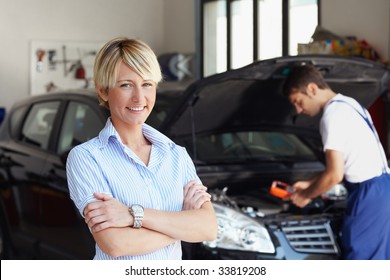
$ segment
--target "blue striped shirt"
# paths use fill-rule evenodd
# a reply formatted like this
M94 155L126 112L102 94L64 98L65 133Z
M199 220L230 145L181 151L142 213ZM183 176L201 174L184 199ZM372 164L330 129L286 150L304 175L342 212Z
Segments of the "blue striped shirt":
M110 117L104 129L100 132L98 136L72 149L68 156L66 169L70 196L82 215L85 207L90 203L97 200L93 197L93 193L105 193L117 199L126 205L141 204L146 208L150 208L167 211L181 211L183 202L183 188L185 184L194 179L200 181L196 173L194 165L185 148L178 146L167 137L150 126L143 124L142 129L144 135L152 144L149 162L147 167L143 161L126 146L121 141L120 137L112 124ZM178 241L173 244L151 253L140 256L125 256L117 259L181 259L181 243ZM96 244L96 253L94 259L114 259L107 255Z

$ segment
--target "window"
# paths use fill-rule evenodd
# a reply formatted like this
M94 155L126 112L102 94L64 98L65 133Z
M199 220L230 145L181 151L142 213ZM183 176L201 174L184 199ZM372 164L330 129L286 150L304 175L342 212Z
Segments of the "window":
M253 29L254 31L253 22L253 0L238 0L236 1L232 1L231 6L231 23L230 34L231 55L230 53L231 68L235 69L247 65L253 61L253 50L254 46L253 39Z
M282 56L283 52L283 32L282 34L283 27L282 4L282 0L258 0L257 19L258 32L257 41L257 58L262 60Z
M227 68L227 28L226 7L225 0L220 0L218 1L205 1L204 5L203 30L204 52L202 55L204 58L204 71L207 77L210 74L224 72Z
M199 74L200 78L231 69L235 69L249 64L257 60L261 60L288 55L296 55L298 43L308 43L319 22L319 0L198 0L199 10L199 24L196 36L200 38L197 48Z
M43 149L47 149L48 147L50 137L56 115L60 102L44 102L33 105L27 116L22 128L21 141L34 146L39 147Z
M297 47L298 43L308 43L318 24L318 5L316 0L289 0L289 14L288 18L289 32L289 50L288 55L297 55Z
M70 102L67 108L62 128L60 134L59 142L57 152L59 154L69 151L72 147L96 137L104 126L104 124L99 117L95 111L88 105L83 103L75 102Z

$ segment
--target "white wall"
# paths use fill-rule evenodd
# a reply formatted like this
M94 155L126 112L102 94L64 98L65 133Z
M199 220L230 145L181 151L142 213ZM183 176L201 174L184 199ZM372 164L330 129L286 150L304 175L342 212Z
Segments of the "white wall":
M322 0L321 4L322 26L327 29L341 36L346 36L351 35L355 36L359 39L365 39L379 54L383 61L390 61L390 0Z
M165 0L164 19L165 19L164 32L164 41L163 52L172 52L195 53L195 0Z

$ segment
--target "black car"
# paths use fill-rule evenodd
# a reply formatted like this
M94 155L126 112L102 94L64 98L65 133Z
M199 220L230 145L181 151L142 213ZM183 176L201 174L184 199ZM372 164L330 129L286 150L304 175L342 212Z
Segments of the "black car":
M180 106L170 115L171 121L166 122L165 133L178 143L186 147L195 162L199 176L210 191L214 190L214 202L219 224L218 240L195 245L189 243L190 258L209 259L335 259L341 258L342 250L339 245L339 235L347 194L346 189L339 183L333 189L303 209L297 208L281 199L270 194L271 187L279 182L290 184L298 180L309 179L323 170L324 156L318 128L320 115L315 118L304 116L297 116L295 109L281 93L284 79L294 64L314 64L324 75L326 80L334 91L352 96L368 107L386 94L389 82L389 70L383 65L357 58L348 58L317 55L286 57L257 62L242 68L215 75L195 82L186 90Z
M275 59L257 62L243 68L230 71L197 81L187 88L183 94L162 94L158 96L155 109L148 122L186 148L194 160L199 176L212 194L219 225L219 233L216 241L183 245L184 258L193 259L337 259L342 254L338 239L346 195L345 189L339 184L325 196L317 199L307 207L299 209L269 193L271 185L278 181L289 184L296 180L307 178L323 170L323 157L318 130L318 119L294 116L294 109L280 92L283 81L291 66L297 63L312 63L321 69L332 88L345 94L352 94L367 107L386 90L389 73L384 66L365 60L323 56L301 56ZM0 226L2 240L1 258L69 259L91 259L94 254L93 240L84 222L70 199L66 184L65 167L66 156L70 148L97 135L108 116L108 112L98 105L94 94L63 92L34 97L15 105L5 119L0 131Z

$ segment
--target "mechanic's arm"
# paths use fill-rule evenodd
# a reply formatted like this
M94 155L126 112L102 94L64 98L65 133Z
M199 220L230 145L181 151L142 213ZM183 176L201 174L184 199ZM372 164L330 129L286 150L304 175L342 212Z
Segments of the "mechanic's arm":
M303 180L295 182L292 186L294 190L301 190L306 189L312 185L318 178L321 175L317 175L307 180Z
M333 186L342 181L344 174L344 156L341 152L334 150L325 150L326 163L326 167L324 171L314 180L310 186L304 189L300 190L292 194L290 198L293 203L299 207L303 207L310 203L312 199L330 190Z

